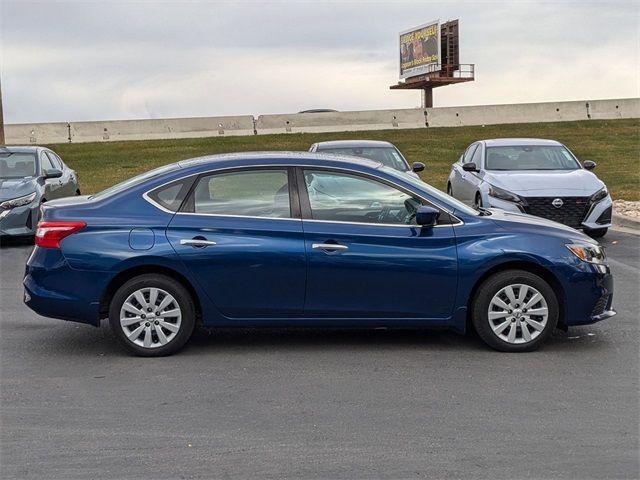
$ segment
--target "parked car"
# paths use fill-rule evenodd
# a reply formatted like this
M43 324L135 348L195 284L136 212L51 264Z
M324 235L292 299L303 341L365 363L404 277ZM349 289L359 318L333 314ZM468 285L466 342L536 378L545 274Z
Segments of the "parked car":
M206 327L433 327L465 332L468 319L488 345L502 351L525 351L538 347L557 325L584 325L612 317L613 281L603 248L586 235L557 223L527 215L497 210L490 212L477 211L430 186L393 169L368 160L303 153L268 152L213 156L184 161L142 174L95 195L46 202L24 278L25 303L40 315L96 325L107 316L118 341L130 352L148 357L174 353L187 342L196 324Z
M379 162L386 166L390 167L413 176L419 179L418 172L423 171L425 167L424 163L418 162L414 162L410 167L408 162L397 147L390 142L382 141L360 140L347 140L343 141L328 141L312 144L309 150L311 152L347 155L365 158Z
M526 213L549 219L579 229L596 238L604 236L611 224L612 210L612 200L604 183L592 171L597 165L588 159L582 165L569 149L557 141L536 139L495 139L478 141L470 145L457 162L453 164L447 184L447 192L454 197L478 208L494 207L509 211Z
M80 189L75 171L69 168L56 153L47 148L32 146L14 146L10 147L0 147L0 236L24 236L33 235L39 218L40 205L44 202L62 197L80 195Z

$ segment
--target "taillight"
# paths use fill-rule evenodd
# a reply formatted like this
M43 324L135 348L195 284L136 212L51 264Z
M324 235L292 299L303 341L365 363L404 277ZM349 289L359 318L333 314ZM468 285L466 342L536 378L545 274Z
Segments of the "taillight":
M80 230L86 226L86 222L74 221L44 221L38 223L35 238L35 245L44 248L60 248L60 241L66 237Z

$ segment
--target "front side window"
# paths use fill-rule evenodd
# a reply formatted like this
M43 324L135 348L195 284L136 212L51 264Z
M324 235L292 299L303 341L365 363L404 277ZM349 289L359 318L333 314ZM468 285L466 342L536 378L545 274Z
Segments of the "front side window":
M478 144L472 144L466 151L463 158L463 163L469 163L471 160L478 146Z
M558 145L525 145L523 146L504 146L488 147L486 155L486 170L575 170L581 168L579 163L565 147Z
M47 152L42 152L41 157L40 155L41 163L41 171L44 173L45 170L49 170L55 168L49 157L46 153Z
M194 213L225 215L278 218L290 218L291 214L289 194L288 171L284 169L240 171L214 174L203 177L199 180L193 192L193 209Z
M33 153L11 152L4 152L0 151L0 179L12 179L28 177L33 177L36 172L36 158Z
M304 176L310 204L312 218L316 220L389 224L415 225L415 214L417 207L421 202L413 197L389 185L364 177L336 172L305 170Z

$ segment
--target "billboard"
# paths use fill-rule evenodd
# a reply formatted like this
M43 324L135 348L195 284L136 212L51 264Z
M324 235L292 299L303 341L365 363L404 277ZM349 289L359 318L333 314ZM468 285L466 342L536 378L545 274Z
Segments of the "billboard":
M439 19L408 30L400 33L400 78L407 78L439 70L440 56L440 42Z

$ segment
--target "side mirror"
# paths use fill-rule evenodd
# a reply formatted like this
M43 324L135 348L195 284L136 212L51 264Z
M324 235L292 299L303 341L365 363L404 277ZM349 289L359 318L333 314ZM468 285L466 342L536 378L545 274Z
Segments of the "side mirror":
M54 169L48 169L44 170L43 175L45 179L53 179L62 177L63 173L61 170L53 168Z
M440 211L430 206L421 205L417 207L416 214L416 223L424 227L431 227L435 225L440 214Z
M417 173L418 172L424 171L425 167L425 164L421 162L413 162L412 167L412 171Z
M471 163L467 163L463 164L462 168L464 171L473 172L478 172L479 170L477 166L474 162L469 162Z
M593 161L589 160L585 160L587 161L584 161L583 165L586 170L593 170L596 166L597 164Z

